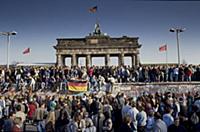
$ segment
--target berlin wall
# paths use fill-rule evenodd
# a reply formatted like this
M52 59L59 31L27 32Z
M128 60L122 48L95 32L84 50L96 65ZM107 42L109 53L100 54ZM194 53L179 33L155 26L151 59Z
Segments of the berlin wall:
M117 83L113 85L113 90L114 94L117 94L118 92L122 92L126 94L128 96L136 96L136 97L144 93L145 92L149 93L154 94L157 92L161 93L170 92L178 94L186 93L190 91L191 93L195 93L199 91L200 93L200 82L159 82L155 83L121 83Z

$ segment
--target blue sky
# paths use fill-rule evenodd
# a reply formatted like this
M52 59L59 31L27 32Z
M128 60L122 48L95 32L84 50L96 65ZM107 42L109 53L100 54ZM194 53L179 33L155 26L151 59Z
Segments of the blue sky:
M132 37L139 37L139 43L142 44L140 57L142 63L165 63L165 53L158 51L158 48L164 43L168 44L168 62L177 62L177 57L176 38L175 33L169 32L169 28L174 27L186 28L186 31L180 34L180 38L181 60L185 59L187 63L200 64L199 55L200 43L200 19L199 15L200 9L200 1L147 1L125 0L0 0L0 32L16 30L19 34L11 37L11 50L10 62L16 61L23 62L55 62L56 60L54 47L57 38L72 38L84 37L89 34L93 29L97 17L99 19L100 25L103 32L106 33L112 37L120 37L124 35ZM0 36L0 64L6 64L6 36ZM94 6L98 4L98 12L94 14L88 12L89 8ZM28 55L22 55L23 50L28 47L31 47L31 53Z

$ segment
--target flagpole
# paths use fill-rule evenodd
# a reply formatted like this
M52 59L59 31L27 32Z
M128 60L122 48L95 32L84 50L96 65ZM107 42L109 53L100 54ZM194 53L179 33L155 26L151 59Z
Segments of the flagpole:
M97 4L96 16L96 24L99 24L98 13L98 8L99 8Z
M166 43L166 69L165 67L166 71L165 69L166 73L166 80L168 83L168 77L169 79L168 74L168 47Z
M166 65L168 68L168 48L166 44L167 49L166 47Z
M98 19L98 14L97 16L98 11L97 10L96 17L96 24L99 24Z

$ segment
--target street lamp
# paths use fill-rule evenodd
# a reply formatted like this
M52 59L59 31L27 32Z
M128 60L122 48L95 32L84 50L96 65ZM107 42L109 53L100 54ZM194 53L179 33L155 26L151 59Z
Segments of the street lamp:
M185 30L185 28L172 28L168 31L172 32L176 32L177 46L178 60L178 65L180 65L180 51L179 38L179 34L180 32L184 32Z
M11 31L13 32L0 32L0 35L4 35L7 36L7 69L9 69L9 57L10 43L10 37L11 35L15 35L18 33L15 31Z

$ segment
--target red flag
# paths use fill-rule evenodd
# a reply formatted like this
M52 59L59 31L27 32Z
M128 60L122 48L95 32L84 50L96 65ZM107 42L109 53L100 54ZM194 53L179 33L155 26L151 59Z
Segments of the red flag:
M167 51L167 45L166 44L164 45L160 47L159 46L159 51L162 52L163 51Z
M97 11L97 6L95 6L91 8L90 7L89 12L94 13Z
M27 54L30 53L30 48L26 48L25 50L24 48L23 54Z

